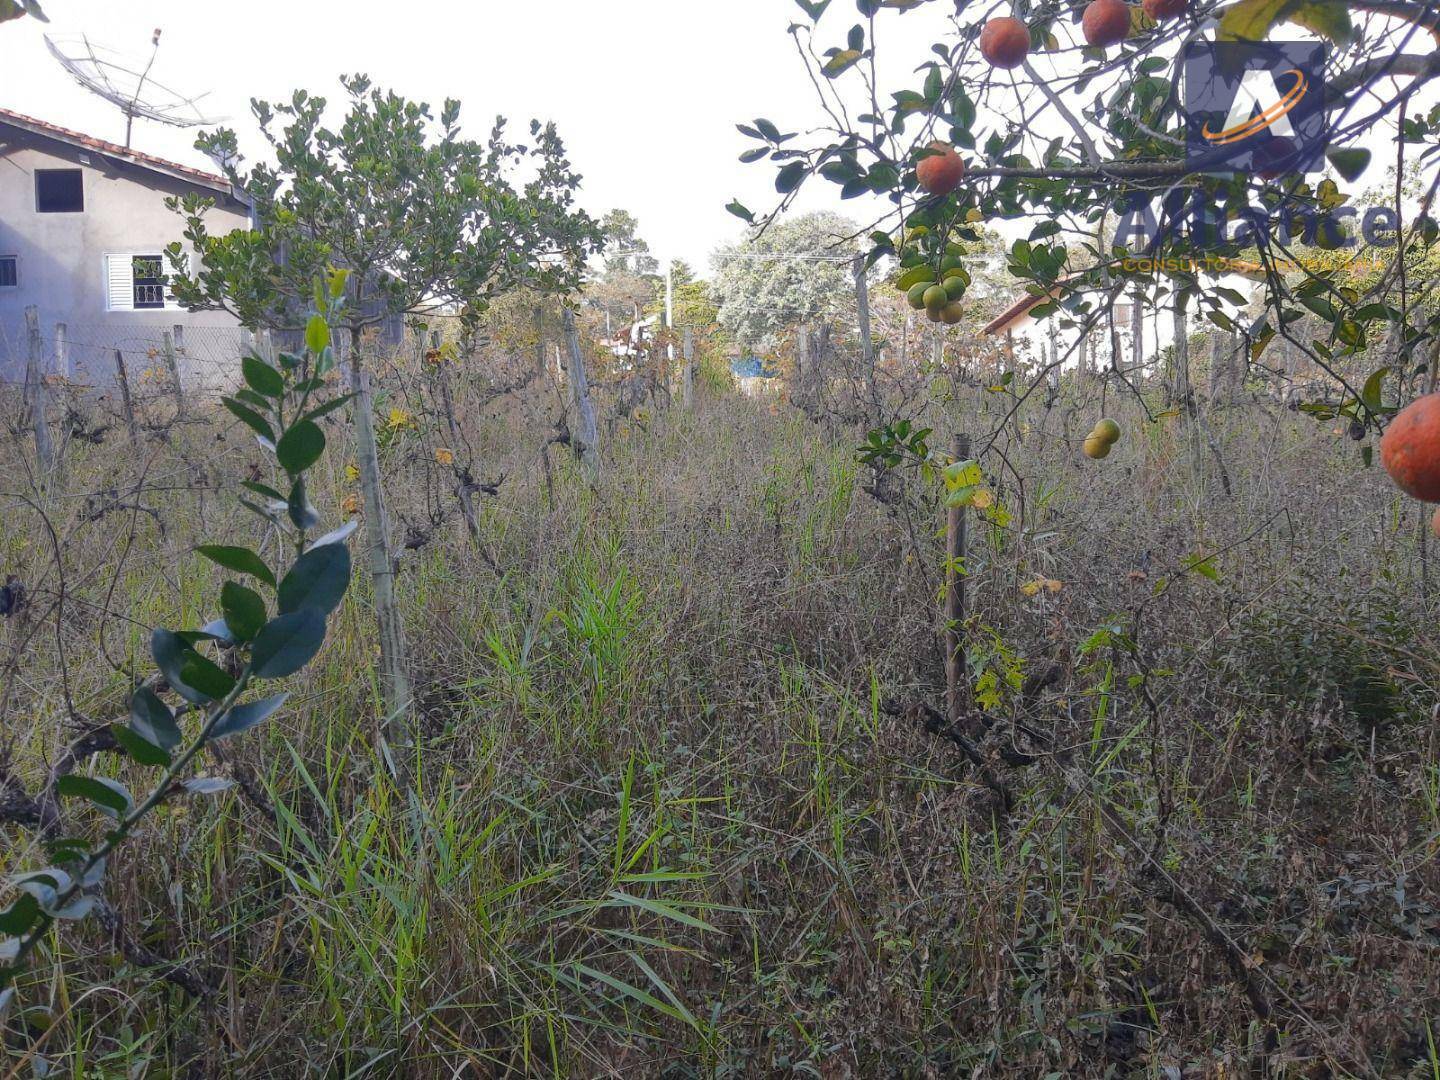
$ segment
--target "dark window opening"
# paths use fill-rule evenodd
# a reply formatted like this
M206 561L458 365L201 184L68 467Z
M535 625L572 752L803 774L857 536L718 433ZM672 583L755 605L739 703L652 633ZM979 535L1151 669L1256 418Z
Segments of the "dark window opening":
M35 171L36 199L36 210L41 213L70 213L83 211L84 206L82 169L45 169Z
M156 309L165 307L165 282L160 255L137 255L132 257L133 301L135 309Z
M16 287L18 283L18 261L16 256L0 256L0 288L9 287Z

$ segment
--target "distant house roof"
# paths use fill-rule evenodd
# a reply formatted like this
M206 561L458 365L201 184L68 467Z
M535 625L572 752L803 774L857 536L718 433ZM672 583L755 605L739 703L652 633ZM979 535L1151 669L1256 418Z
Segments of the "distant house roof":
M0 109L0 128L7 126L94 152L158 173L193 184L211 189L228 196L234 196L234 192L228 179L220 175L170 161L5 109Z
M767 371L763 360L753 356L746 359L736 359L731 362L731 373L740 378L774 378L774 373Z
M983 328L982 333L986 335L997 335L1015 329L1024 324L1034 308L1050 300L1059 299L1064 293L1063 287L1074 280L1084 277L1083 273L1074 273L1060 279L1048 292L1037 295L1028 293L1021 296Z

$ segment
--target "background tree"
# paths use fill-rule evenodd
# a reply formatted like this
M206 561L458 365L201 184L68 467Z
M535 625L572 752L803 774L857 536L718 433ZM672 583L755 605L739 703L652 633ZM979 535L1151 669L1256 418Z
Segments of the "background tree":
M853 239L859 226L835 212L817 212L782 221L740 243L721 247L712 258L712 295L718 306L718 323L744 349L774 349L784 328L829 316L853 302L853 281L849 261L855 250Z
M355 403L356 449L364 498L368 551L379 627L386 712L391 722L408 714L411 695L403 622L394 597L392 547L378 460L369 383L364 363L366 332L390 318L451 310L470 323L481 318L491 298L520 285L550 294L576 288L586 259L599 242L599 229L573 202L578 182L554 126L531 122L529 145L508 141L505 121L498 118L484 144L461 136L459 102L447 100L437 119L426 106L372 86L367 77L343 78L348 110L338 128L325 124L326 99L298 90L288 104L251 104L275 162L241 174L236 136L227 129L201 136L196 145L226 164L231 180L254 201L257 228L212 237L204 223L208 201L193 196L174 204L186 217L185 235L200 256L196 273L177 243L169 249L175 295L188 306L228 308L245 326L283 328L300 325L314 275L331 262L352 271L343 325Z
M604 246L604 268L607 273L614 270L622 270L639 276L656 275L659 269L659 262L650 252L649 244L639 235L639 222L634 215L623 209L613 209L604 216L601 223Z

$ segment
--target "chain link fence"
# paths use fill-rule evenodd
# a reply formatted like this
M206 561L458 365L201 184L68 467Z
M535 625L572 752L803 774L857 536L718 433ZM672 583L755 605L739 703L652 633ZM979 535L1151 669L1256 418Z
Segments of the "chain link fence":
M41 324L38 351L41 369L48 381L108 392L124 379L137 398L175 392L176 382L185 395L214 396L231 390L239 383L240 357L255 344L251 333L239 327L145 326L118 331L113 324ZM0 384L23 384L31 345L24 333L15 337L6 334L0 345Z

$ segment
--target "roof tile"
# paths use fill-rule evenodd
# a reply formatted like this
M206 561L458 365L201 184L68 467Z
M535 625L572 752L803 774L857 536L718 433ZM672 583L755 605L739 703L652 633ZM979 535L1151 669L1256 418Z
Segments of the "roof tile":
M9 110L0 108L0 123L8 122L27 130L49 135L61 141L89 149L143 166L178 175L209 186L229 190L229 181L223 176L147 154Z

